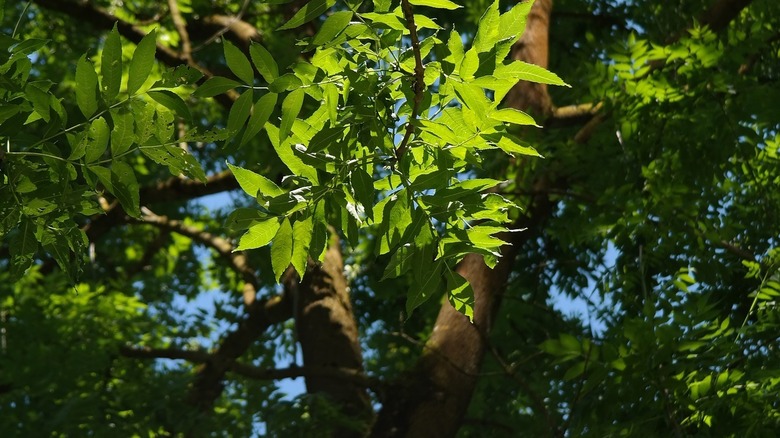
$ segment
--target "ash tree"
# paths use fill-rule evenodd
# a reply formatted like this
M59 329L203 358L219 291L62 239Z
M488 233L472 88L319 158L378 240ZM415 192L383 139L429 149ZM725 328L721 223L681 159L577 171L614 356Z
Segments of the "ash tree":
M770 436L778 425L777 299L780 293L778 120L778 7L770 0L716 0L661 4L647 1L571 0L525 2L421 0L204 1L36 0L3 4L0 44L0 398L2 435L241 436L688 436Z

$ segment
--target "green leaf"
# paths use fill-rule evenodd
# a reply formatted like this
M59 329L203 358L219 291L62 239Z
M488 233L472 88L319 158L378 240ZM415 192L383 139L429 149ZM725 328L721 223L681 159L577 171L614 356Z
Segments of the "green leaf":
M302 81L298 77L291 73L287 73L279 77L272 82L269 86L269 91L276 93L281 93L285 91L294 90L299 88L303 85Z
M177 94L168 90L157 90L155 91L149 91L147 94L154 100L169 109L173 111L189 123L192 123L192 117L188 107L182 98Z
M223 39L223 44L224 54L227 64L230 69L236 76L238 78L246 84L251 86L254 82L254 73L250 63L246 56L234 45L228 39Z
M452 10L457 9L463 7L459 5L448 0L409 0L409 3L416 6L426 6L439 9L443 9Z
M290 133L294 121L300 112L305 94L302 89L297 89L288 94L282 103L282 116L279 131L279 142L283 143Z
M362 204L365 208L366 213L369 218L373 220L373 217L374 193L373 179L362 167L358 167L352 171L350 175L351 186L354 192L356 200Z
M488 117L494 120L516 124L521 125L529 125L539 127L531 116L521 111L511 108L505 108L503 109L495 110L489 113Z
M253 89L246 89L232 105L228 117L226 129L234 135L239 131L246 121L250 114L253 102Z
M271 247L271 257L272 267L277 283L281 278L291 261L293 248L293 230L289 220L286 216L282 221L281 225L273 239L273 243Z
M296 13L290 20L276 30L284 30L296 28L320 16L332 6L335 4L336 0L311 0Z
M410 242L398 248L391 257L380 281L390 278L394 278L404 274L412 268L413 264L414 249L412 248Z
M405 188L394 195L390 196L389 201L384 204L381 220L376 210L374 212L375 220L381 223L377 241L377 255L386 254L400 242L405 230L412 222L408 197ZM383 205L381 203L376 206Z
M101 59L101 74L102 78L101 89L105 101L109 104L114 102L120 90L123 70L122 55L122 47L116 22L111 32L107 36L103 48Z
M127 214L136 218L140 217L139 199L139 187L132 168L126 163L119 161L114 161L110 169L100 166L92 166L88 169L95 174L108 192L112 194L117 198Z
M313 230L309 250L309 256L313 259L321 262L323 258L328 245L328 240L327 219L325 213L325 202L321 201L315 205L313 212Z
M10 268L11 280L16 280L22 276L32 264L34 255L38 248L38 242L35 236L36 223L31 220L22 220L17 232L9 241L8 249L11 256Z
M351 20L353 15L352 11L338 11L329 16L322 25L317 33L310 42L309 47L325 45L330 42L347 27Z
M193 94L193 96L200 97L212 97L224 93L241 85L239 82L222 77L212 77L207 80L200 86L197 89Z
M86 146L85 159L86 163L91 163L97 161L102 157L108 146L110 135L110 130L106 121L102 116L92 121L88 133L88 142Z
M499 32L497 38L499 42L496 47L496 59L501 60L505 59L510 50L512 45L521 37L525 30L527 17L534 2L520 2L514 6L507 12L501 15L498 28Z
M127 106L121 106L110 111L113 128L111 132L111 153L114 158L128 151L134 142L134 116Z
M485 53L491 51L498 41L500 16L499 11L499 2L496 0L486 11L480 19L478 29L472 47L479 53Z
M373 27L386 28L401 31L406 31L406 26L399 16L394 13L363 13L360 17L370 20L372 23Z
M49 122L50 118L50 108L51 96L48 91L39 87L40 83L29 83L25 86L24 93L25 91L25 96L33 105L34 110L44 121Z
M265 47L259 44L251 43L249 50L251 59L258 71L269 84L273 82L279 75L277 63Z
M244 207L233 210L225 221L225 227L233 231L242 231L247 229L256 223L267 220L269 216L255 208L242 208Z
M261 175L246 169L226 163L229 168L234 175L241 189L253 197L261 196L270 198L285 194L287 192L280 188L272 181Z
M429 262L423 263L417 260L416 266L421 266L425 272L424 276L414 281L407 295L406 308L407 317L411 314L413 310L421 305L433 296L441 292L445 284L442 280L442 271L445 264L443 260L438 260L432 263ZM427 254L427 251L422 252Z
M566 83L559 77L555 74L537 65L532 64L520 61L513 61L512 63L497 67L493 75L497 78L502 79L523 80L531 82L570 87L570 85Z
M134 171L127 163L120 161L114 161L111 166L113 189L113 193L118 199L125 210L132 217L140 217L140 208L139 185L136 179Z
M138 91L148 78L154 64L154 60L156 49L156 30L152 30L139 42L134 52L133 57L130 63L127 87L128 94L132 96Z
M496 145L505 152L512 155L516 154L534 156L544 158L533 147L529 145L521 144L517 143L507 136L503 136Z
M291 263L302 279L304 277L308 260L310 246L312 241L314 228L313 223L313 217L310 215L304 219L296 221L293 225L293 240L294 244L291 259Z
M86 58L84 54L78 61L75 75L76 83L76 102L83 115L88 119L96 112L98 107L97 96L98 78L93 65Z
M206 175L199 163L193 156L183 149L177 146L167 145L156 145L154 146L141 146L140 149L143 154L151 159L158 164L167 166L171 174L175 176L183 174L190 178L206 183Z
M331 126L336 126L338 122L338 117L339 91L335 84L324 84L322 87L323 90L324 104L326 107Z
M451 305L459 312L463 314L473 323L475 298L473 289L468 281L456 272L447 267L445 275L448 293L448 299Z
M282 224L280 218L273 217L259 222L254 221L248 228L248 230L241 238L238 245L233 251L239 251L259 248L264 246L271 242L280 230Z
M249 120L247 127L241 139L240 145L244 145L256 136L263 128L269 119L276 105L278 95L275 93L267 93L258 100L253 106L252 111L252 115Z
M270 140L279 158L288 168L294 174L303 177L315 184L318 184L318 177L317 170L313 167L306 164L293 152L292 146L288 143L279 143L279 130L272 123L266 123L266 129Z

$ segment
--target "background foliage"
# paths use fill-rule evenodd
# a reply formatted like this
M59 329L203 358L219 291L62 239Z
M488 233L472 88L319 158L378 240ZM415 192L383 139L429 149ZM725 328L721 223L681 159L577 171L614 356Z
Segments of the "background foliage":
M780 427L778 342L780 175L778 6L771 0L678 2L558 0L550 17L549 70L511 59L531 5L437 0L359 2L89 1L37 0L4 4L0 57L0 236L0 430L7 436L52 435L401 435L415 429L407 400L425 400L429 357L436 357L439 307L453 306L482 329L476 370L461 368L444 392L465 388L467 413L451 425L462 436L688 436L771 436ZM512 108L511 88L519 80L566 86L549 88L554 107ZM466 253L477 253L506 280L469 275ZM309 306L332 299L328 321L319 320ZM480 320L483 288L500 297ZM308 391L302 395L284 383L289 377L305 377Z

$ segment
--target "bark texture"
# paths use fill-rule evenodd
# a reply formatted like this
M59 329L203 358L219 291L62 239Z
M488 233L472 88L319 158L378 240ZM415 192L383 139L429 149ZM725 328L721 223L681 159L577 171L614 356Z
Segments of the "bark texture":
M552 0L536 0L527 18L526 30L518 42L514 44L510 53L511 59L526 62L547 68L549 59L549 28L552 5ZM507 94L505 102L506 106L527 111L543 120L552 114L553 108L546 84L542 84L520 81Z
M474 324L458 312L446 300L442 306L424 352L413 373L389 393L373 432L374 436L446 437L454 436L461 426L473 393L487 346L487 339L516 256L516 249L529 237L536 233L530 230L510 236L504 236L505 240L512 238L513 244L502 248L502 257L495 269L490 269L479 255L468 255L458 266L457 271L470 282L475 293ZM538 0L531 9L524 34L513 48L511 55L514 59L546 66L548 59L548 30L552 0ZM507 97L507 106L548 115L553 107L545 85L520 82ZM551 205L544 190L539 191L544 194L533 201L527 216L520 219L516 225L521 228L532 227L552 212Z
M343 272L343 260L338 240L335 236L329 246L324 260L320 265L310 261L306 274L301 282L297 282L296 275L287 287L294 295L297 302L295 308L296 328L305 367L344 369L356 370L362 373L363 365L357 325L350 302L349 291ZM369 398L364 386L323 375L306 376L307 392L326 396L340 405L342 414L356 420L361 420L367 425L370 421L373 413ZM355 430L349 427L344 427L336 431L336 437L357 437L366 435L365 429Z

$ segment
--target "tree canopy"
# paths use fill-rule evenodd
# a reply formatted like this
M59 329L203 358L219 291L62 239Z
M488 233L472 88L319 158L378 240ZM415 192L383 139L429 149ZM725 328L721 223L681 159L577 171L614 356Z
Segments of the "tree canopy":
M464 1L436 0L166 0L33 0L0 2L0 428L3 436L598 436L773 436L780 427L780 312L776 303L780 292L780 8L771 0L699 0L668 2L609 0ZM288 384L302 378L304 391Z

